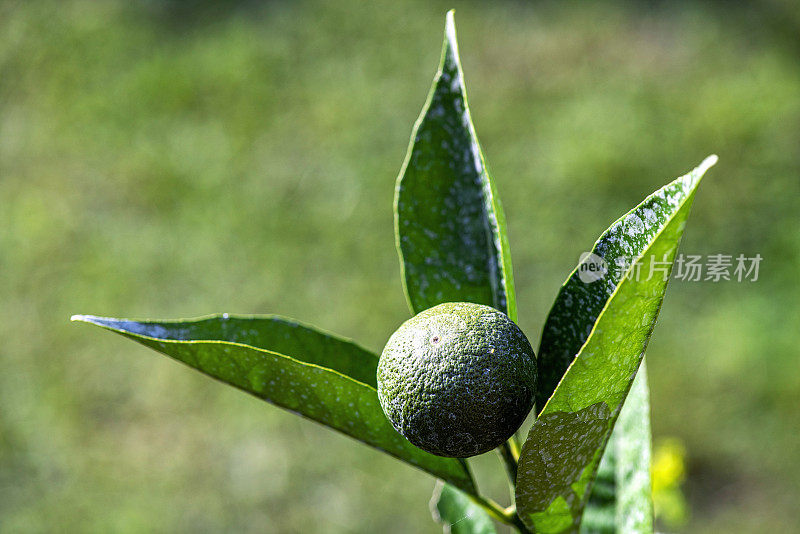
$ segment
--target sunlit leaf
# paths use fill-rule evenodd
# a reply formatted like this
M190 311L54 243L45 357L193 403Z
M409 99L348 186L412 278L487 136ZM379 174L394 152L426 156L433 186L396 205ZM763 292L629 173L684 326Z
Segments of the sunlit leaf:
M485 163L470 116L457 42L453 11L447 13L441 60L425 105L414 127L408 152L396 185L395 210L396 241L403 274L403 283L410 309L415 314L443 302L472 302L495 307L516 321L516 305L510 255L503 210ZM454 503L465 501L465 497L446 485L442 494ZM477 517L486 512L471 505ZM471 527L472 523L456 523L459 528Z
M653 531L653 508L650 470L651 448L649 399L645 361L643 361L624 404L602 457L586 508L581 526L581 534L649 533Z
M706 170L716 162L716 157L709 157L695 170L660 189L610 227L596 243L587 262L602 259L608 270L604 277L591 281L586 269L576 268L559 293L546 323L540 348L540 371L544 376L541 398L546 398L551 388L555 388L529 433L521 453L516 492L518 511L525 524L538 533L577 532L601 456L643 356L662 302L672 264L698 183Z
M494 186L487 170L470 116L458 50L452 10L447 15L445 36L440 64L426 103L412 133L411 143L396 185L395 212L396 235L406 293L412 312L416 313L443 302L462 301L493 306L516 320L516 307L511 266L503 212Z
M614 444L616 501L615 520L618 532L627 532L648 533L653 531L653 512L651 478L651 443L649 397L645 362L643 361L624 404L611 437Z
M123 335L171 357L214 378L243 390L257 397L332 428L405 461L467 491L474 491L474 485L464 462L456 459L438 457L416 448L395 431L382 412L374 383L376 356L348 341L331 336L287 320L273 317L232 317L224 316L177 322L143 322L76 315L73 319L93 324ZM346 375L345 370L363 378L364 382Z

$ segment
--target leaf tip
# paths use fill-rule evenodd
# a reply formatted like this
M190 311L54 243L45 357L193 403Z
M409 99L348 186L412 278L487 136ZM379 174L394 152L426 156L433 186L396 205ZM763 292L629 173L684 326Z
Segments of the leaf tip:
M446 17L446 26L445 30L446 38L448 42L453 49L457 50L457 45L455 25L454 17L455 9L452 9L447 12Z
M106 318L90 315L77 314L70 317L70 321L75 322L82 322L99 326L108 326L108 323L112 321L112 320Z
M694 189L699 183L707 171L717 163L719 158L716 154L712 154L707 157L697 166L690 172L676 180L681 181L691 189Z
M698 170L701 175L705 173L706 171L717 163L719 158L716 154L712 154L704 159L702 163L698 166Z

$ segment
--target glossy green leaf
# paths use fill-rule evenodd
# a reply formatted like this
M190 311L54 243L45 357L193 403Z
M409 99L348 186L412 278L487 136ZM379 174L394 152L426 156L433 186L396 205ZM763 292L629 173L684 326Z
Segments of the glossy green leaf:
M435 520L442 525L445 534L496 534L496 530L491 519L484 509L479 506L465 494L451 485L438 482L431 501L431 511Z
M97 324L105 321L114 328L158 338L168 338L178 341L223 341L242 344L275 352L307 363L329 368L363 383L376 387L376 375L378 356L351 341L284 317L271 315L247 316L233 316L226 313L197 319L181 321L154 321L140 322L77 316L75 318Z
M538 354L539 374L537 404L541 409L546 403L587 338L599 315L608 302L620 282L630 270L633 260L642 255L670 219L693 191L705 170L716 162L716 156L712 156L691 173L674 181L648 197L637 207L616 221L595 243L592 253L603 258L609 273L595 282L583 283L577 266L560 290L548 316L543 331Z
M651 443L649 397L645 362L643 361L623 406L611 437L614 444L616 501L615 520L618 532L633 532L646 534L653 532L653 513L651 475Z
M581 525L581 534L653 533L653 517L651 479L650 475L651 443L649 401L645 361L641 362L639 370L624 404L602 457Z
M516 307L511 266L503 212L494 186L489 176L470 116L458 50L452 10L447 15L444 44L440 64L426 103L414 128L409 149L396 186L395 211L396 238L402 266L404 286L411 310L415 313L444 302L467 301L496 307L516 321Z
M395 209L396 242L401 264L403 284L410 310L415 314L443 302L471 302L493 306L516 320L516 306L510 256L503 211L496 190L487 170L470 116L457 44L453 10L447 14L441 61L426 102L413 130L407 155L396 184ZM445 499L439 512L446 522L453 524L451 532L485 532L473 528L485 524L494 529L483 510L454 488L445 485L434 497L438 503L440 495Z
M591 493L584 512L580 527L580 534L617 534L616 517L616 457L614 451L614 441L612 432L612 437L607 445L600 462L595 480L592 486Z
M407 462L466 491L475 492L474 485L465 463L456 459L438 457L416 448L395 431L382 412L374 383L376 356L348 341L328 335L287 320L273 317L234 317L222 316L178 322L143 322L76 315L73 319L93 324L123 335L215 378L274 404L332 428ZM345 371L364 378L363 382L345 374Z
M552 385L552 377L566 359L566 371L530 431L521 453L516 490L518 513L527 526L538 533L577 532L601 456L625 398L635 377L662 302L672 264L697 186L703 174L717 159L713 156L705 160L697 169L662 188L612 225L595 244L592 253L606 262L608 271L604 278L590 282L583 282L579 265L561 289L545 326L540 349L540 368Z

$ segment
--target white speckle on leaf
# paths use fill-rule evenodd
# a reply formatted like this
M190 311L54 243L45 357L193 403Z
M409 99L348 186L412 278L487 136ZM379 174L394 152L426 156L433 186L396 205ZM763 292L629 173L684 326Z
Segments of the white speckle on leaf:
M632 213L625 220L627 228L627 234L631 237L635 237L643 232L645 228L643 221L634 213Z

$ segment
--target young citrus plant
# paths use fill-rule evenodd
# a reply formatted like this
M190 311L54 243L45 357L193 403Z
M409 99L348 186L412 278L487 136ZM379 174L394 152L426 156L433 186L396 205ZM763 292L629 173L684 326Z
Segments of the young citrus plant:
M551 533L600 532L653 532L648 391L643 356L664 296L671 267L700 178L717 159L712 155L696 169L661 188L611 225L562 285L543 328L537 356L516 322L516 301L504 215L470 118L451 11L448 16L441 62L430 93L412 134L411 145L396 185L395 224L405 291L413 316L392 335L380 357L349 341L279 316L216 316L186 321L137 321L85 316L72 317L124 335L219 380L348 435L438 478L432 510L446 532L485 534L495 532L496 521L522 532ZM505 465L514 496L512 505L504 508L480 492L464 458L496 448ZM521 448L515 433L535 404L537 416Z

